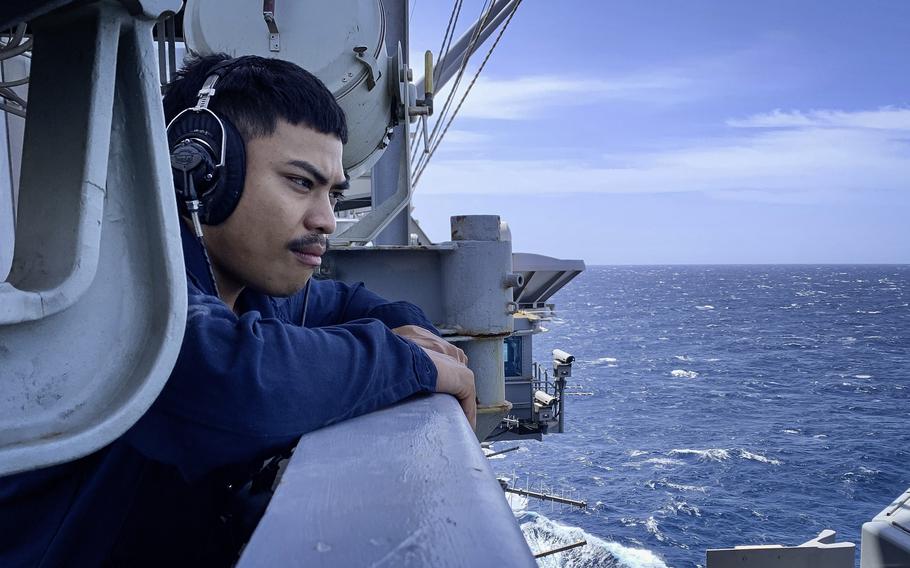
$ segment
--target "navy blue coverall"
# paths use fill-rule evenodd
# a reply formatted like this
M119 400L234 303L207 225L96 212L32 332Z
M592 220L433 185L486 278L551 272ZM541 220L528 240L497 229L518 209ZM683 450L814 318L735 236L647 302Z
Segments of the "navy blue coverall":
M305 315L303 291L288 298L274 298L246 289L238 299L239 317L215 296L199 243L183 227L183 244L188 286L188 310L185 336L177 363L163 391L145 415L123 436L91 455L72 462L0 479L0 566L211 565L230 563L236 551L225 546L225 508L230 484L251 474L270 456L290 448L306 432L387 406L417 393L435 391L436 369L427 355L414 344L393 334L389 329L410 323L437 332L418 307L404 302L388 302L359 285L352 286L329 280L311 280Z

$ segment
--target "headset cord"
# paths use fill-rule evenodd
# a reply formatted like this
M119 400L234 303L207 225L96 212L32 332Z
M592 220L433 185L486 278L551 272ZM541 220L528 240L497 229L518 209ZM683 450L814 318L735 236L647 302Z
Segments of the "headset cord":
M188 171L184 171L184 187L187 188L187 197L190 197L185 202L188 211L191 217L195 234L201 247L215 296L221 298L214 272L213 265L204 240L199 214L201 204L197 197L194 185L193 178Z
M210 256L208 253L204 240L201 234L198 236L198 240L202 248L203 253L206 263L209 275L214 291L216 297L221 298L217 283L215 277L213 266Z
M303 314L301 322L301 326L306 327L306 321L308 306L310 298L310 289L311 283L313 276L307 281L304 294L304 301Z

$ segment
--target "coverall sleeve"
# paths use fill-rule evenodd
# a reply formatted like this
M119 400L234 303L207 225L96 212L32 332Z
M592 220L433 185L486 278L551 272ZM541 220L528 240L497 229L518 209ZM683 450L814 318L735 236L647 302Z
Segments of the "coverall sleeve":
M313 280L311 284L310 297L306 322L307 326L317 326L343 323L363 318L372 318L380 320L389 328L395 328L404 325L416 325L429 330L438 335L438 331L420 308L413 304L403 301L390 302L369 290L361 283L350 285L335 280Z
M264 317L254 310L238 317L219 299L204 294L190 284L187 323L182 347L172 375L152 407L127 434L132 444L147 457L176 466L189 481L223 466L258 459L294 443L301 434L387 406L415 393L434 391L438 371L420 347L393 334L385 322L375 319L354 319L341 325L307 328Z

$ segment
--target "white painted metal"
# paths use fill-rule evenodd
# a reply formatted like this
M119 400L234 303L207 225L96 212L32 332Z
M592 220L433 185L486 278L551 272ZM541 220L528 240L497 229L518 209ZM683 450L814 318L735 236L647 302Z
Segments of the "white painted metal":
M237 56L249 54L286 59L296 63L319 77L333 93L346 114L350 135L344 150L344 167L353 178L365 172L378 160L388 143L387 132L392 124L392 98L389 85L388 60L385 43L386 25L382 4L379 0L335 0L331 2L302 2L298 0L276 0L274 18L281 33L280 51L271 50L268 26L263 18L262 3L246 0L188 0L183 18L187 48L202 54L222 52ZM360 56L355 49L359 47L367 48Z
M832 530L824 530L815 538L798 546L787 547L778 545L740 546L730 549L707 550L706 568L741 568L745 566L752 566L764 568L854 568L855 547L853 543L835 542L836 533Z
M156 54L151 39L152 19L136 20L127 8L108 2L61 10L33 25L35 40L13 269L0 294L0 475L75 459L103 447L135 423L160 392L178 355L186 314L185 280L157 76Z

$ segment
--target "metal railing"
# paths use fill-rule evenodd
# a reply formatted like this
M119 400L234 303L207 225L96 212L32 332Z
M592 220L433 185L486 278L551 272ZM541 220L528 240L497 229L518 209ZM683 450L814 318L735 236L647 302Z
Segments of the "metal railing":
M455 399L445 394L421 397L308 434L301 439L267 509L238 563L239 567L278 566L537 566L503 493Z

